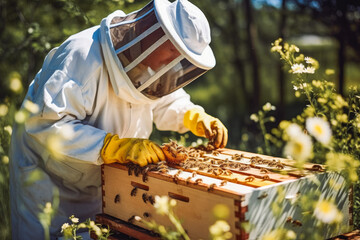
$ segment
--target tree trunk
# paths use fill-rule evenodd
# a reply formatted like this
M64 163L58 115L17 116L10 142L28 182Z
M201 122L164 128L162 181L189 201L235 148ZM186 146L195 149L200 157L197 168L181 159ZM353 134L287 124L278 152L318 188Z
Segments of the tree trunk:
M283 68L283 63L280 61L278 61L278 74L279 94L279 99L278 114L278 118L280 119L284 119L285 101L285 76ZM279 37L285 40L286 19L286 0L282 0L281 8L281 12L279 26Z
M232 88L230 92L232 96L230 99L231 103L230 105L232 110L231 119L233 119L232 123L233 125L232 130L232 134L234 139L239 139L242 126L242 119L241 112L240 106L245 106L245 112L249 112L249 105L251 101L249 94L246 89L246 80L245 73L244 62L241 56L241 40L240 33L238 25L238 16L237 12L238 6L235 0L229 4L229 21L230 19L229 28L229 34L230 40L234 54L233 57L232 62L234 66L234 71L235 71ZM245 104L241 104L240 105L241 101L245 101Z
M344 93L344 87L345 81L344 83L345 75L345 64L346 58L345 54L346 36L346 32L345 27L340 27L337 38L339 44L338 53L338 87L339 94L343 95ZM339 26L347 26L347 21L346 17L347 11L347 0L337 0L336 3L337 7L339 10L340 15L339 20Z
M252 72L252 89L251 100L252 98L251 104L255 110L259 108L261 92L260 77L260 68L258 59L256 46L257 40L257 30L256 25L253 20L253 12L252 5L250 0L244 0L245 8L246 25L247 41Z

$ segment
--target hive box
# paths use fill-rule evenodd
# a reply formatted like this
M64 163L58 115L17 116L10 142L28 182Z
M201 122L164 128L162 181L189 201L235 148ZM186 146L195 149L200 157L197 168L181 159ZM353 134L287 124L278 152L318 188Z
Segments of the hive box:
M242 167L247 165L252 167L241 170L237 167L232 169L232 174L215 174L210 170L200 170L196 167L178 170L182 167L168 167L166 171L149 171L145 177L140 173L136 175L125 166L117 163L102 166L103 196L103 213L125 221L130 221L134 224L146 228L143 224L132 220L135 215L148 220L153 219L158 223L167 226L171 226L167 217L156 214L155 209L152 205L154 196L168 196L177 200L175 212L191 239L209 239L209 228L215 221L212 210L218 204L225 204L231 213L227 221L230 226L233 239L259 239L265 234L277 228L284 228L292 230L299 236L306 239L307 235L312 236L314 228L319 229L319 222L311 212L305 213L298 203L302 196L317 193L321 199L334 199L335 203L342 214L341 225L347 227L351 219L349 190L343 178L337 173L323 171L323 166L314 164L307 164L304 170L300 171L294 167L294 161L227 149L222 149L215 155L211 153L205 154L207 158L221 159L231 163L241 163ZM343 230L326 226L321 229L321 235L325 239L340 234ZM260 158L265 161L255 161ZM277 207L278 211L274 211Z

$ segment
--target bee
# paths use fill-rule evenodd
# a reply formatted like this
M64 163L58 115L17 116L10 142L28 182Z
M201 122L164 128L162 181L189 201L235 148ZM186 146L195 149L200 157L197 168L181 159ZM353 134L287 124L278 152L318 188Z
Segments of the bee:
M136 196L137 192L137 187L134 187L131 191L130 195L132 196Z
M263 180L269 180L271 178L267 175L264 175L263 178Z
M195 184L198 184L204 181L200 178L199 178L195 180Z
M213 183L209 185L207 189L207 191L212 191L216 185L217 184Z
M263 159L262 162L262 164L267 164L271 161L269 160Z
M160 161L156 164L159 166L166 166L166 162L164 161Z
M256 179L252 176L250 176L246 178L245 179L246 182L251 182L255 180Z
M144 174L142 175L146 174L148 174L146 173L150 170L150 166L145 166L145 167L141 169L141 174Z
M148 177L147 173L142 175L142 180L143 182L147 182L148 181Z
M220 168L224 168L229 167L229 164L227 163L223 163L219 165Z
M268 194L264 192L263 194L258 197L258 199L263 199L267 197L268 195Z
M131 164L127 164L128 171L128 175L131 176L133 171L134 165L130 163Z
M207 168L207 164L203 163L201 164L199 164L198 168L200 169L198 170L203 170Z
M233 157L230 157L234 160L240 160L244 157L243 156L242 154L237 154L237 153L231 156Z
M256 158L251 158L250 161L251 164L257 164L258 163Z
M256 168L256 165L252 163L248 165L251 166L249 167Z
M240 164L239 168L238 166L239 171L244 171L249 169L250 167L249 166L244 164Z
M220 155L220 152L216 150L213 150L212 153L215 157L216 156Z
M119 203L120 201L120 195L118 194L115 196L114 203Z
M223 186L227 184L227 182L228 181L224 180L222 182L221 180L220 186Z
M155 200L153 196L151 195L149 195L148 198L148 200L152 206L155 202Z
M135 215L134 215L132 216L128 219L129 224L130 223L133 223L135 220Z
M192 177L194 178L197 174L195 171L193 172L192 173Z
M150 213L146 212L144 212L143 215L145 218L148 218L152 215Z
M272 161L269 161L268 166L272 167L275 166L276 166L277 162L274 158Z
M214 168L213 174L216 176L220 175L222 172L221 168Z
M174 176L173 174L173 181L177 184L179 179L179 175L175 174Z
M223 173L228 176L232 175L233 174L231 170L225 170Z
M302 223L298 220L293 220L292 223L294 226L297 226L301 227L302 225Z
M168 169L166 168L162 168L158 170L160 171L158 172L163 173L168 173Z
M314 164L311 169L311 170L316 171L323 171L324 170L321 165L315 164Z
M143 203L147 203L148 199L148 197L147 193L143 193L142 196L142 200L145 202Z
M190 182L192 177L191 176L187 178L186 177L185 183L188 184L190 183L188 182Z
M293 220L291 216L288 216L286 220L286 223L291 223Z
M260 171L260 173L265 174L270 172L266 169L264 168L261 168Z
M134 168L134 173L137 178L141 172L141 167L137 166L136 166Z
M284 169L284 165L282 163L278 162L276 164L276 168L279 169Z

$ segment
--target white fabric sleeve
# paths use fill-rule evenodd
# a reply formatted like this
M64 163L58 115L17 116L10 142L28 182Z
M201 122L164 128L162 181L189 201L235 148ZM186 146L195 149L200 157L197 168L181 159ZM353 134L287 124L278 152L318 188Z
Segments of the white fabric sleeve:
M29 89L28 99L39 106L39 112L31 115L25 124L26 132L37 140L42 146L45 151L49 150L51 154L60 156L60 158L66 160L86 162L94 164L103 164L100 156L100 152L106 132L102 130L86 124L86 119L90 106L85 106L85 99L81 87L74 81L69 78L63 71L55 70L42 86L37 82L33 82Z
M168 95L161 98L157 103L153 111L154 118L154 122L157 128L157 129L167 131L176 131L182 133L189 131L183 124L183 119L186 112L191 109L196 108L203 109L202 107L191 102L189 93L188 95L182 88Z

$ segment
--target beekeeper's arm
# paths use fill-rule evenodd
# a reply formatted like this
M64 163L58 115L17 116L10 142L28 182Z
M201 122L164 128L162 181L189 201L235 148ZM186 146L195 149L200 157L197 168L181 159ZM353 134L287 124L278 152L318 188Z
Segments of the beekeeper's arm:
M89 79L88 84L81 86L61 70L57 70L50 74L47 72L39 73L36 81L32 83L29 89L29 95L28 100L35 103L39 106L39 112L32 114L25 124L27 133L36 139L43 147L42 154L46 152L60 159L72 161L97 164L117 162L126 163L131 161L141 166L161 160L165 159L158 145L146 139L119 139L116 134L110 133L87 124L87 117L91 115L97 92L95 86L91 86L97 80L93 79ZM42 78L48 79L42 87L40 83Z
M154 110L154 122L159 130L169 130L176 131L180 133L183 133L189 130L198 137L205 137L212 141L216 148L221 148L226 146L228 138L228 132L226 128L219 119L213 117L205 113L204 109L200 106L193 104L190 100L190 96L182 89L180 89L160 99L159 102Z

